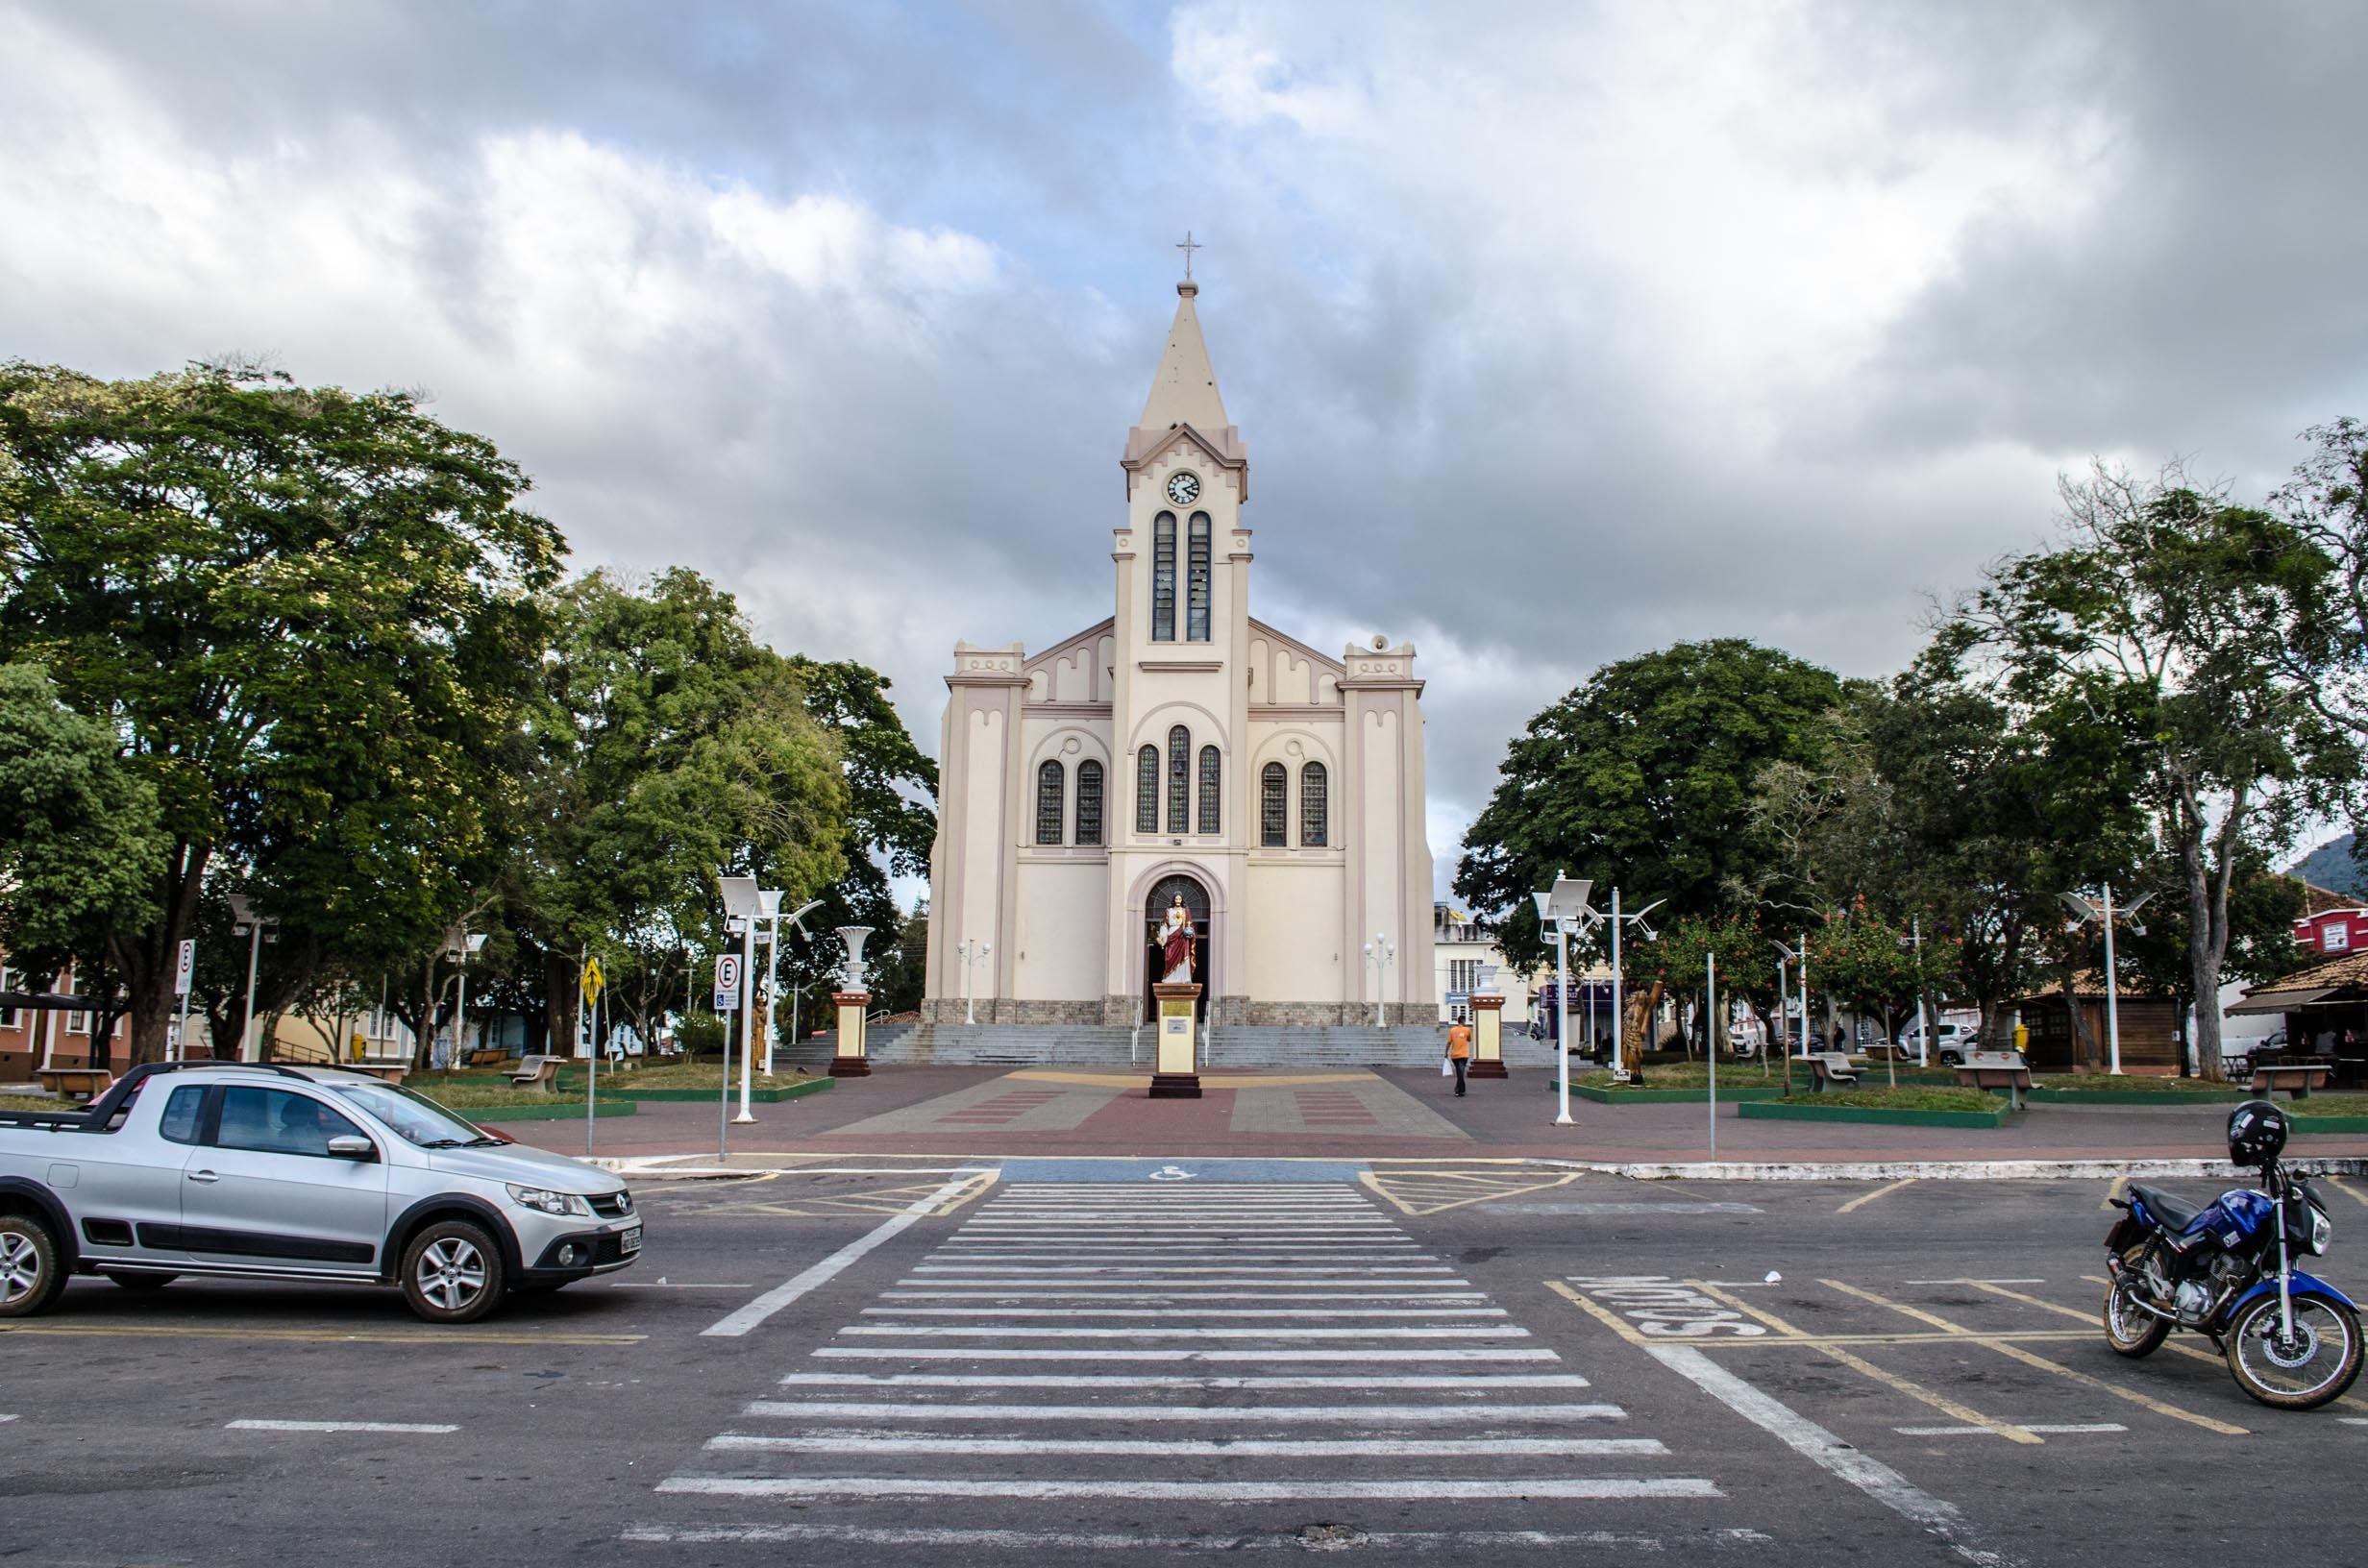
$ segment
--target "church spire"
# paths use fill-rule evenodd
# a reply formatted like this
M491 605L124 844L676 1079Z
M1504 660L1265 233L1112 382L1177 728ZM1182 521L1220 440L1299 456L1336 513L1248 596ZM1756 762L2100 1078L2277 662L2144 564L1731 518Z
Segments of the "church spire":
M1212 437L1229 426L1194 306L1199 285L1188 278L1176 285L1179 301L1162 357L1156 372L1137 429L1147 431L1163 430L1177 425L1188 425Z

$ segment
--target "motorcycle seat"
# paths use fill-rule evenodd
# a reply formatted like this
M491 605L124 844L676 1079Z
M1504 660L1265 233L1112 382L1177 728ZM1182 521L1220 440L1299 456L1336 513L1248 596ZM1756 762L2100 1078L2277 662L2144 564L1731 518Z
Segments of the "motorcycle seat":
M2187 1201L2158 1188L2134 1182L2129 1188L2131 1195L2142 1202L2150 1213L2161 1224L2175 1232L2183 1232L2201 1213L2205 1206Z

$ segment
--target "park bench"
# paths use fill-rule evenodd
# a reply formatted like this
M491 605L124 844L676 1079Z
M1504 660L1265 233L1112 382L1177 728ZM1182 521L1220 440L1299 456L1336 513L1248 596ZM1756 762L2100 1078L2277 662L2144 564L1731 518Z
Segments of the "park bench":
M1828 1051L1810 1054L1806 1059L1812 1070L1813 1090L1817 1092L1825 1092L1831 1088L1845 1088L1857 1086L1859 1073L1844 1051Z
M78 1100L87 1100L104 1091L114 1083L113 1073L102 1068L84 1067L80 1068L37 1068L36 1076L45 1090Z
M407 1064L354 1064L350 1070L372 1076L389 1084L402 1084L410 1068Z
M2306 1098L2315 1089L2325 1088L2332 1072L2331 1065L2287 1062L2279 1064L2262 1064L2254 1066L2251 1082L2252 1090L2257 1092L2272 1093L2285 1089L2293 1099Z
M502 1065L507 1061L507 1053L498 1048L474 1049L467 1054L464 1066L469 1068Z
M555 1081L561 1059L554 1056L531 1055L521 1057L516 1068L506 1076L513 1089L531 1090L552 1089Z
M2011 1109L2019 1111L2023 1107L2022 1092L2031 1088L2031 1074L2025 1059L2013 1052L1977 1052L1968 1053L1956 1069L1961 1086L1986 1090L2006 1089Z

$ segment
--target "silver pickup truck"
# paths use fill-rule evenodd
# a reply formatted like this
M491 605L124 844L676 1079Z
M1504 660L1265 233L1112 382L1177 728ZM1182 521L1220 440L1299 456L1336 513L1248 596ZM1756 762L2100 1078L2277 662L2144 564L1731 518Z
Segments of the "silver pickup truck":
M613 1175L563 1157L512 1144L423 1097L366 1075L332 1069L204 1063L137 1066L85 1110L0 1111L0 1318L32 1315L54 1306L71 1274L101 1275L132 1290L154 1290L184 1275L396 1285L419 1318L463 1324L486 1315L508 1295L542 1292L631 1264L641 1248L641 1226L629 1190Z

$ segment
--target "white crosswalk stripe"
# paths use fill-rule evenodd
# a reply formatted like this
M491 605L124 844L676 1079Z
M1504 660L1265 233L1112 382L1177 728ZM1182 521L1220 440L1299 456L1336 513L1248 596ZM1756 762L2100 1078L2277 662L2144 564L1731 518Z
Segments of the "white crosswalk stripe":
M1189 1506L1364 1502L1442 1510L1427 1540L1507 1544L1472 1514L1472 1505L1557 1506L1521 1542L1571 1544L1591 1538L1569 1507L1722 1498L1656 1434L1613 1435L1629 1418L1618 1404L1567 1396L1590 1383L1534 1336L1352 1186L1216 1184L1186 1191L1096 1183L1042 1183L1002 1188L794 1369L655 1491L684 1516L635 1523L625 1538L647 1542L793 1541L810 1528L747 1517L753 1505L939 1499L928 1531L988 1540L997 1522L974 1512L991 1502L1039 1500L1073 1505L1077 1529L1012 1537L1094 1546L1171 1538L1117 1522L1172 1504L1178 1523L1204 1517ZM892 1513L831 1527L849 1541L910 1530ZM1232 1531L1172 1539L1221 1548L1250 1537ZM697 1513L739 1504L739 1516Z

